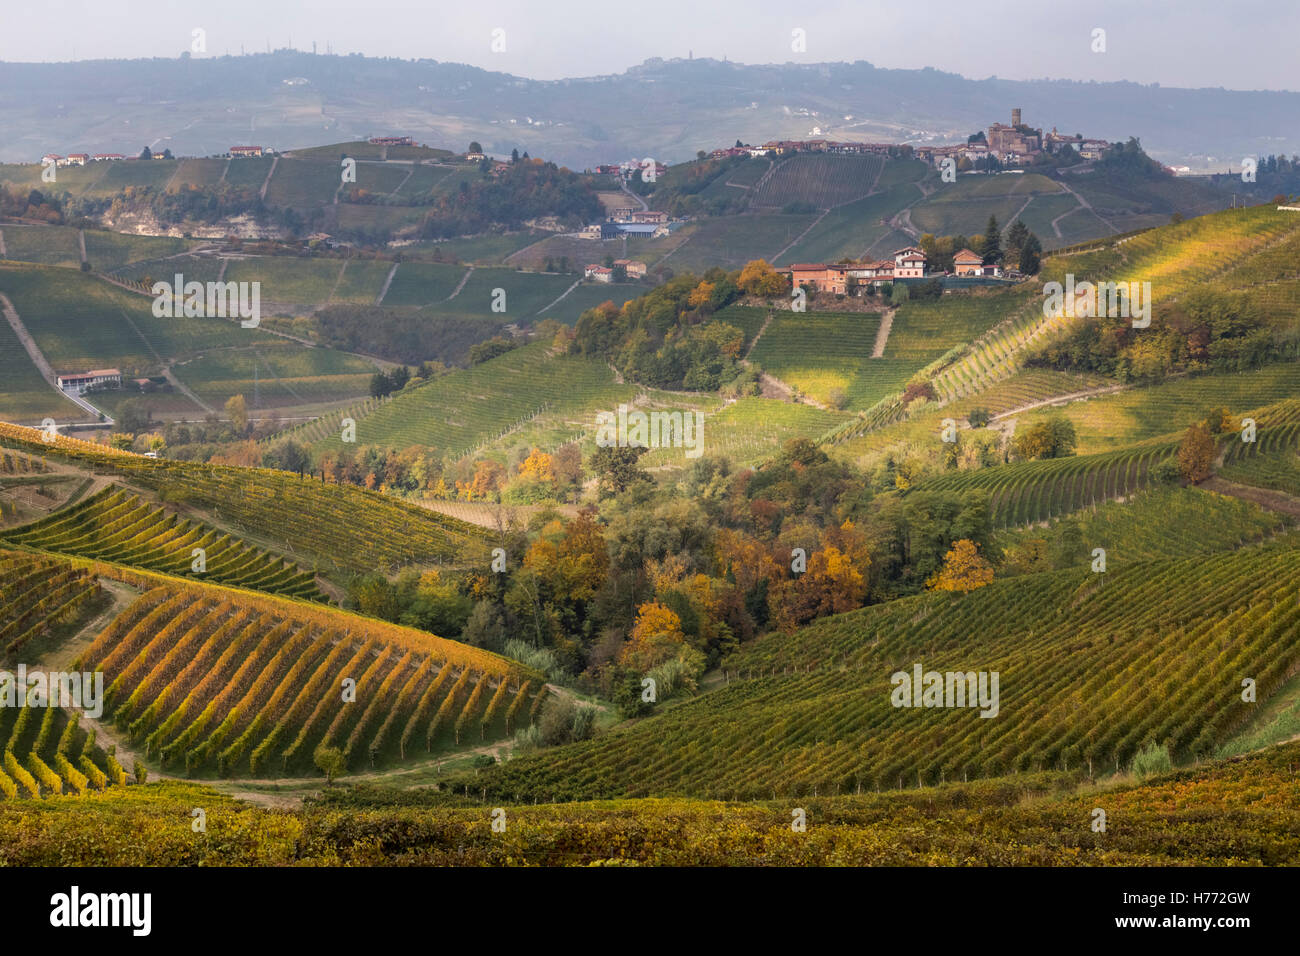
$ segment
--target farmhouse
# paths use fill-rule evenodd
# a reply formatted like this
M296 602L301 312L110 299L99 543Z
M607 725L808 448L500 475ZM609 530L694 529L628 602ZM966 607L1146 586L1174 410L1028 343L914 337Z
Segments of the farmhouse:
M585 278L598 282L611 283L613 280L613 270L596 264L590 264L585 267L584 274Z
M622 267L629 278L641 278L645 276L647 269L645 262L625 259L618 259L614 261L614 267Z
M894 274L896 278L924 278L926 274L927 260L924 252L916 247L910 246L897 251L893 255L895 269Z
M93 161L97 162L106 161L118 161L125 160L126 157L122 154L112 153L101 153L93 155Z
M263 156L263 147L259 145L254 145L250 146L231 146L229 152L232 158L253 158Z
M88 154L82 153L69 154L66 160L66 165L84 166L88 163L90 158Z
M57 376L57 384L60 389L75 395L79 395L91 388L103 386L120 386L122 379L120 370L115 368L93 370L82 373L73 373L61 374Z
M43 165L56 164L60 164L63 158L63 157L58 154L48 153L43 156L41 161Z
M415 146L416 144L412 138L408 136L387 136L383 137L371 137L368 142L373 145L390 146Z
M982 274L983 258L968 248L964 248L954 255L954 273L958 276L976 276Z

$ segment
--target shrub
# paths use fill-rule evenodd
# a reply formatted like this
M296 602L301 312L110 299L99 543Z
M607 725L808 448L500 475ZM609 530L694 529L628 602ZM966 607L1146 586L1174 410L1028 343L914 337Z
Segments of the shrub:
M1150 776L1170 771L1173 766L1172 760L1166 745L1156 745L1152 742L1135 756L1130 766L1131 772L1136 776L1143 779Z
M968 416L969 425L973 428L982 428L987 426L993 417L987 408L977 408L971 410Z

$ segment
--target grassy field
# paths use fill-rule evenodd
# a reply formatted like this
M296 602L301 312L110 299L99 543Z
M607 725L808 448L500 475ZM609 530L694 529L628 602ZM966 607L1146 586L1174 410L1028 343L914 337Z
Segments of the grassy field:
M353 400L368 394L369 382L376 369L374 363L326 348L304 348L292 342L279 340L262 346L211 351L175 367L176 375L208 404L218 408L232 395L243 394L251 410Z
M225 282L261 282L261 299L263 307L312 309L327 302L337 280L342 263L338 260L279 257L254 257L243 260L231 260L226 270Z
M386 306L422 306L431 305L447 298L466 274L467 268L463 266L409 262L400 263L382 303Z
M482 268L474 270L455 298L434 302L430 307L433 311L463 314L485 314L510 322L519 322L536 317L548 305L564 293L574 281L575 277L518 272L513 270L496 268ZM504 290L504 312L493 311L497 289Z
M0 228L4 236L7 259L48 265L77 266L81 262L77 230L69 227L6 225Z
M45 417L51 417L60 422L71 420L81 421L89 417L86 412L63 396L43 378L7 321L0 321L0 379L3 383L3 394L0 398L0 419L21 424L39 424ZM0 273L0 291L3 291L3 273Z
M257 344L272 339L262 330L241 328L236 322L214 318L154 318L149 299L129 293L79 272L23 267L0 269L0 290L9 296L31 335L56 371L82 371L94 368L117 367L126 375L155 371L162 365L212 348Z
M683 241L667 263L677 272L693 271L699 273L714 265L737 270L752 260L762 258L771 262L783 248L797 238L816 220L818 214L800 214L762 213L703 220L686 228L688 241Z

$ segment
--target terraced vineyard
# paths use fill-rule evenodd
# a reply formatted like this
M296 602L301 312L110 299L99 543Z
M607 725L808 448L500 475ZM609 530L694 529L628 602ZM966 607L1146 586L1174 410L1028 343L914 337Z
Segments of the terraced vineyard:
M1278 549L1251 549L1226 555L1132 564L1101 581L1073 570L1000 581L959 598L931 593L826 619L788 637L776 635L759 640L723 662L731 683L702 697L595 740L513 760L484 774L488 794L557 799L686 795L754 799L898 788L1029 771L1086 769L1101 776L1122 769L1147 742L1165 743L1176 760L1207 755L1253 716L1256 707L1241 700L1242 677L1255 679L1260 701L1268 700L1300 666L1300 554ZM997 717L984 719L974 707L893 707L891 673L911 673L915 664L927 671L986 671L1000 674Z
M1177 558L1232 550L1284 529L1288 523L1280 516L1251 503L1197 488L1157 487L1141 491L1125 502L1108 502L1069 516L1078 522L1085 547L1078 557L1079 563L1091 562L1092 548L1105 548L1108 568L1156 558ZM998 541L1004 548L1034 538L1049 538L1058 530L1056 522L1048 530L1036 527L1003 534Z
M187 775L268 776L309 773L318 747L338 747L349 769L383 765L466 743L498 739L528 724L546 697L542 677L493 654L396 625L268 598L249 598L214 586L156 584L116 617L77 661L77 669L104 671L106 711L121 730L165 769Z
M4 550L0 552L0 647L8 660L14 660L33 641L59 628L78 621L100 592L100 584L88 571L49 557Z
M151 489L165 501L202 508L253 541L267 540L304 563L310 558L317 568L359 573L395 567L486 562L486 543L482 530L374 492L347 485L328 484L280 471L153 460L61 436L50 446L41 441L39 430L0 424L0 444L72 458Z
M251 547L237 538L195 520L175 515L121 488L108 487L74 507L3 535L11 543L45 550L101 559L186 576L194 574L217 582L317 601L325 601L311 574L270 553ZM203 571L194 570L201 554Z
M923 482L918 488L956 492L979 491L988 494L990 510L995 526L1010 527L1041 521L1142 489L1151 483L1151 467L1175 454L1177 442L1164 441L1133 446L1110 452L1054 459L1020 462L977 470L950 472Z

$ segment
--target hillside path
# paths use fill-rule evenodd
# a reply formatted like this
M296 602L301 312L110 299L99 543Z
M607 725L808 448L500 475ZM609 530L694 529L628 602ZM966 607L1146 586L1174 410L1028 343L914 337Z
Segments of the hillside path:
M881 320L871 357L877 359L883 358L890 333L896 308L891 307L884 310L881 315Z
M88 262L88 258L86 250L85 232L84 229L78 229L78 235L80 260L83 265Z
M545 312L554 307L580 285L582 280L579 279L574 281L562 294L553 301L535 313L533 317L540 316Z
M993 416L990 420L995 421L1021 414L1039 408L1116 392L1124 390L1129 386L1121 385L1111 385L1059 395L1017 407Z
M0 259L7 258L7 250L5 244L3 230L0 230Z
M389 271L375 301L376 306L380 306L389 289L400 264L395 262Z
M272 166L268 171L267 176L263 183L259 192L259 198L264 201L265 197L278 163L279 156L278 155L273 158Z
M457 297L470 278L476 266L470 265L466 272L457 285L445 301L449 301Z
M1113 233L1117 233L1120 231L1111 223L1102 217L1094 210L1086 199L1072 188L1063 179L1059 182L1065 190L1070 193L1083 208L1090 212L1100 221Z
M1300 519L1300 499L1279 491L1240 484L1215 476L1198 483L1198 487L1218 493L1254 503L1266 509Z
M619 179L620 189L626 194L636 201L640 206L642 211L648 211L649 207L643 198L633 192L628 188L626 183L620 175Z

